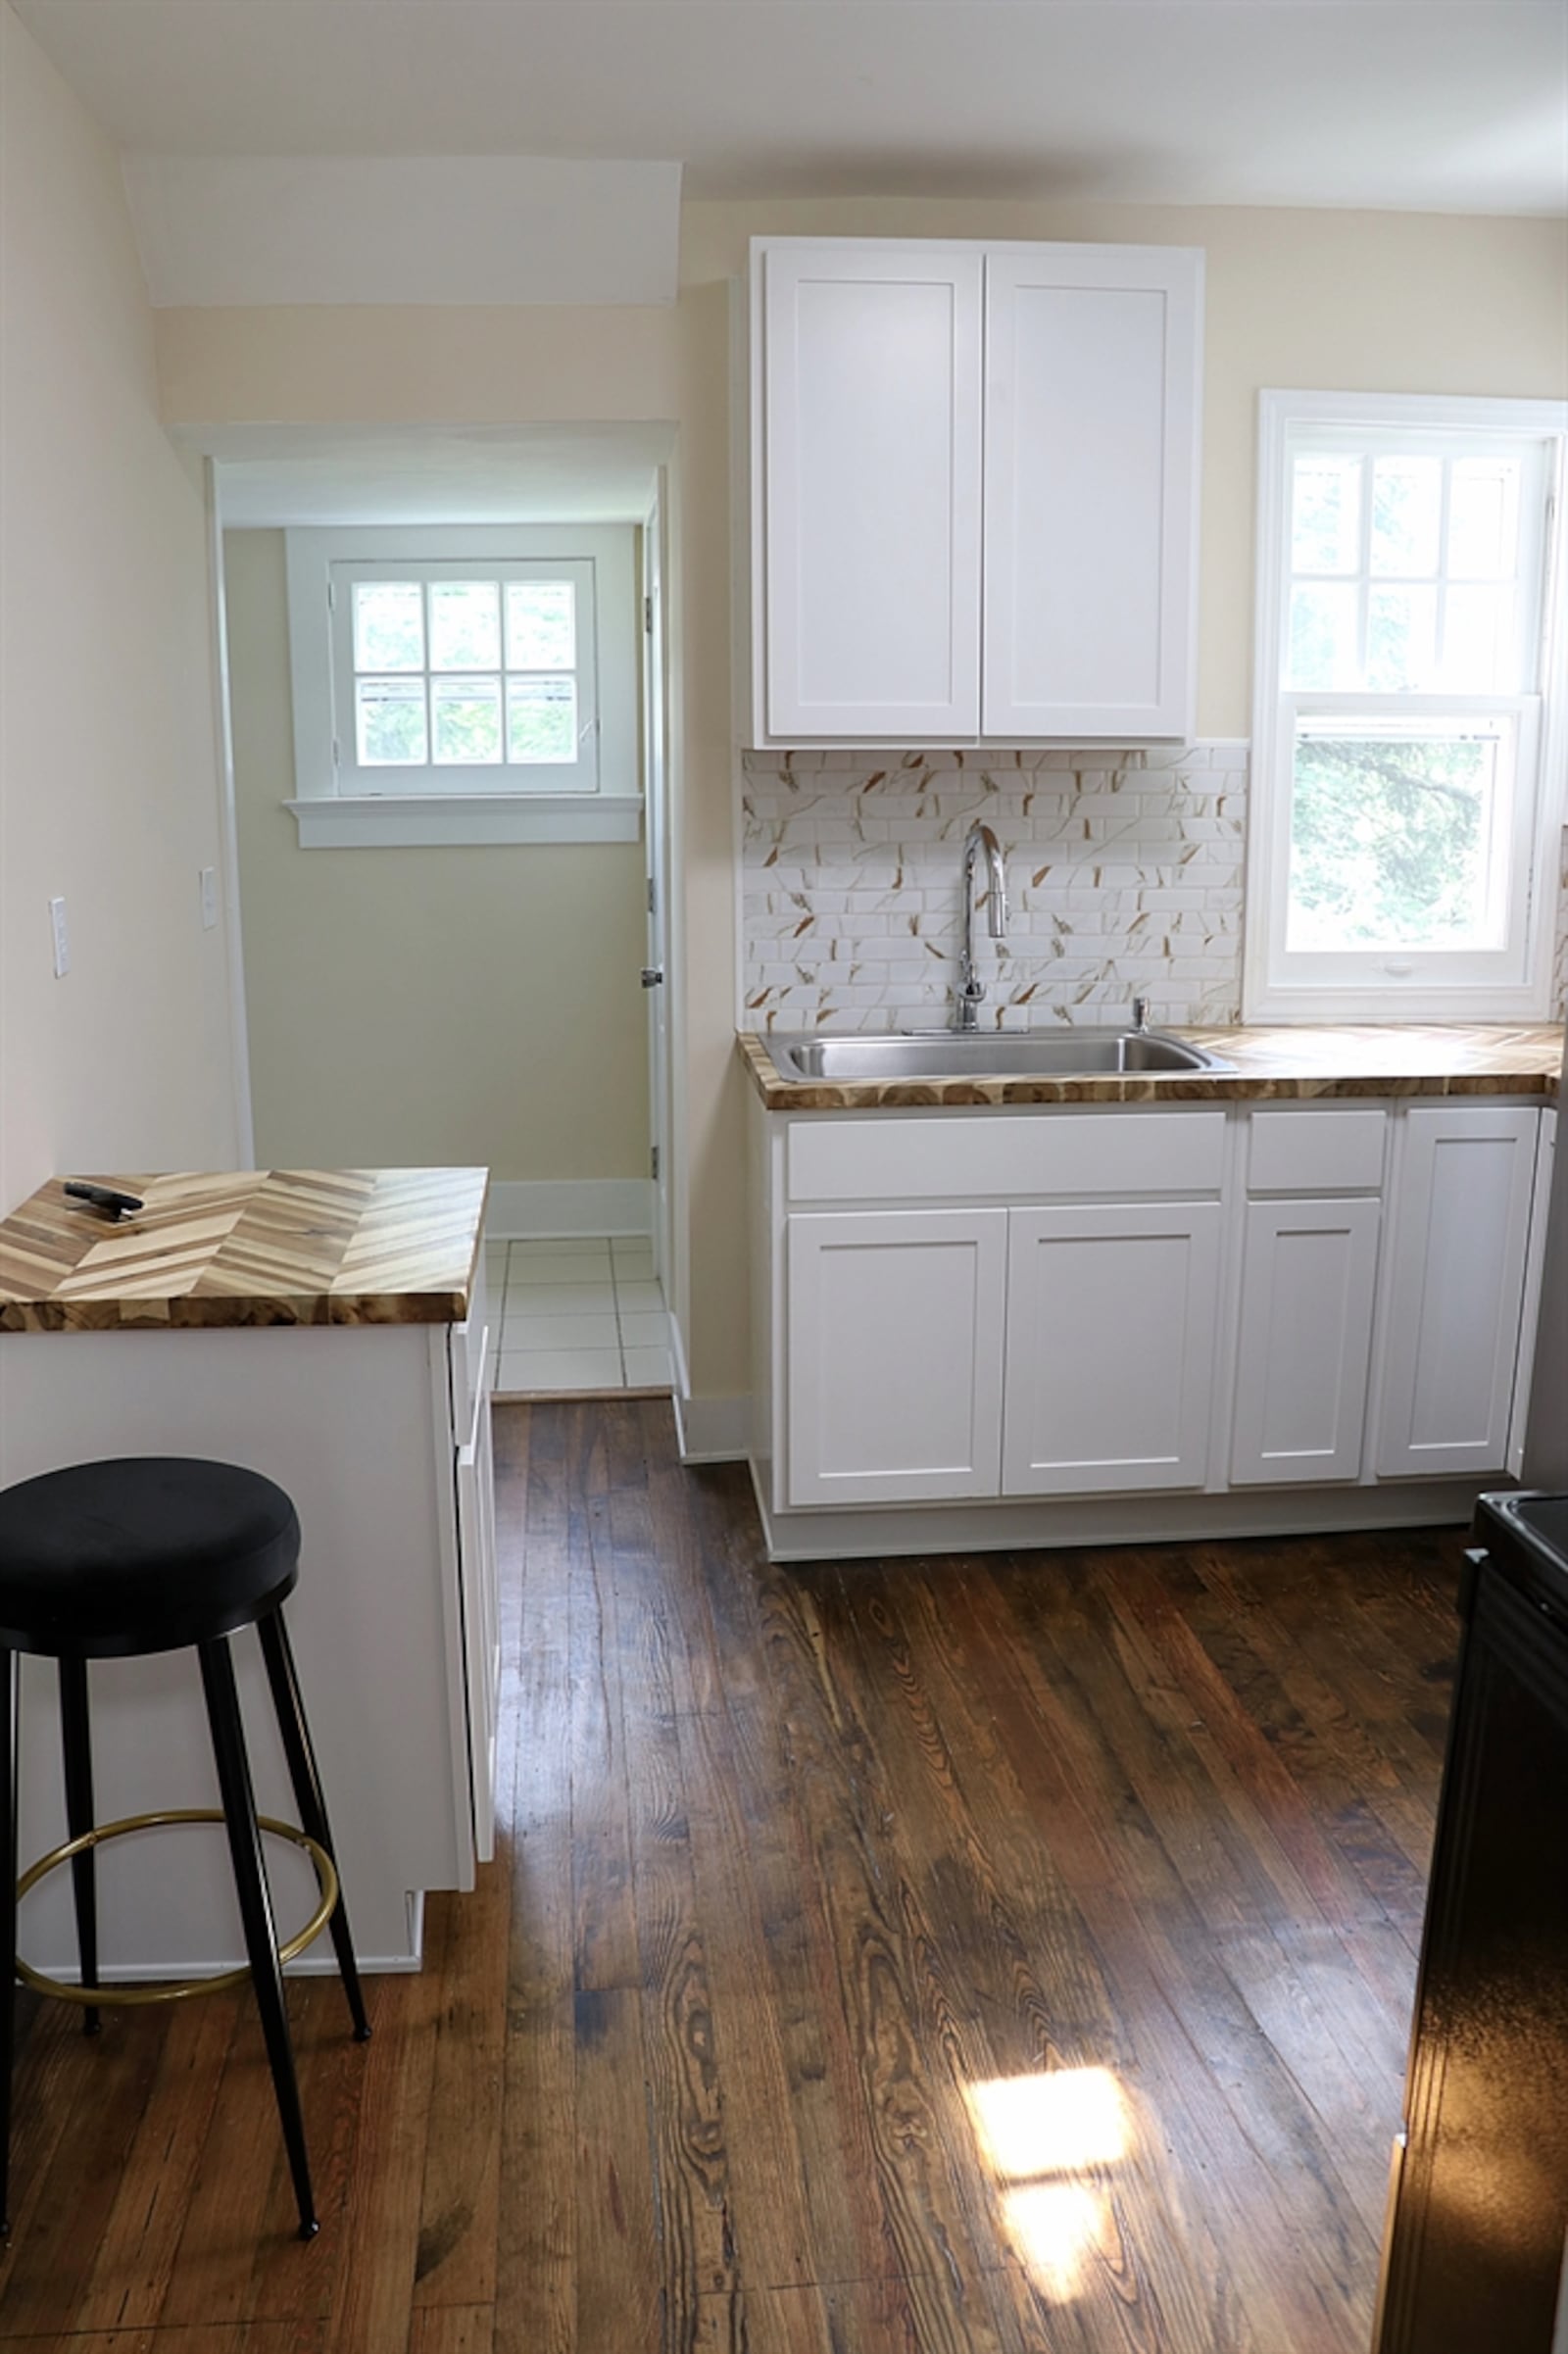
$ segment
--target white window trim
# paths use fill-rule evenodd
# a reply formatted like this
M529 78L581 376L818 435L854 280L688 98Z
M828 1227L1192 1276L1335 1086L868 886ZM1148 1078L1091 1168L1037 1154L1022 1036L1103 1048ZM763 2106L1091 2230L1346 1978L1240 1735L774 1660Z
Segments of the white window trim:
M1243 1018L1249 1022L1452 1020L1540 1021L1556 1015L1550 1001L1568 739L1568 596L1564 596L1563 470L1568 432L1568 401L1264 390L1259 397L1259 428L1252 756L1246 898ZM1512 979L1465 978L1466 956L1423 955L1424 972L1405 981L1392 972L1379 982L1283 978L1277 888L1288 847L1287 747L1281 722L1288 704L1334 706L1343 698L1285 694L1280 677L1290 484L1285 462L1290 429L1302 422L1555 437L1542 610L1544 712L1533 775L1523 781L1534 802L1529 823L1515 839L1528 842L1532 877L1521 952ZM1410 698L1413 714L1438 699ZM1497 698L1468 698L1476 709Z
M477 525L288 529L284 532L293 705L296 797L285 804L296 819L300 848L393 847L637 840L642 820L638 720L639 632L637 625L634 532L629 525ZM592 562L595 567L599 721L598 790L524 791L340 793L333 763L333 647L328 593L330 566L342 562L508 560Z

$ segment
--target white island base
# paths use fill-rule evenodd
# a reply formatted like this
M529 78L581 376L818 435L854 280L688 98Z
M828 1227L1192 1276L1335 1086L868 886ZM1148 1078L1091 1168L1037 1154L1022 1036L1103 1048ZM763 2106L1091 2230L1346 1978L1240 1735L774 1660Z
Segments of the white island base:
M6 1484L92 1457L162 1453L212 1457L263 1472L292 1496L304 1533L299 1582L285 1611L320 1769L361 1969L413 1970L420 1966L423 1891L467 1888L490 1851L497 1645L488 1397L483 1386L482 1302L475 1299L469 1324L0 1334L0 1479ZM220 1825L142 1832L99 1850L100 1953L104 1981L193 1976L235 1967L245 1958L223 1830ZM96 1821L219 1802L195 1653L186 1649L144 1659L93 1661L89 1669ZM24 1865L66 1839L54 1662L23 1661L19 1854ZM260 1811L297 1821L254 1632L231 1638ZM69 1870L58 1869L23 1903L19 1942L35 1967L68 1980L77 1975ZM281 1937L303 1925L316 1901L314 1876L303 1854L271 1838L265 1844ZM335 1968L325 1932L295 1968Z

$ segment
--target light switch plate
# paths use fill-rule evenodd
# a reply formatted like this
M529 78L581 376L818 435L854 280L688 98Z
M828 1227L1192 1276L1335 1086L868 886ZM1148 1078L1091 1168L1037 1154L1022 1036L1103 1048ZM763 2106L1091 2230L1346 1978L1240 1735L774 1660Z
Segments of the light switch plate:
M218 897L215 867L207 866L200 869L200 897L202 929L214 929L218 920Z
M64 978L70 970L70 958L65 901L63 897L54 897L49 903L53 955L53 970L56 978Z

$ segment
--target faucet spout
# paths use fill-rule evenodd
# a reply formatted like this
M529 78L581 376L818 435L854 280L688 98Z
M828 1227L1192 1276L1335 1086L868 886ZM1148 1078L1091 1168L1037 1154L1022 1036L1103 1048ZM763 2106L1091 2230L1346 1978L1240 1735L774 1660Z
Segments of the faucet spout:
M1006 939L1007 904L1004 855L993 829L979 820L971 828L965 842L962 866L963 921L954 1026L960 1030L976 1029L978 1008L987 992L977 973L974 949L975 868L982 856L986 863L986 901L989 936L998 942Z

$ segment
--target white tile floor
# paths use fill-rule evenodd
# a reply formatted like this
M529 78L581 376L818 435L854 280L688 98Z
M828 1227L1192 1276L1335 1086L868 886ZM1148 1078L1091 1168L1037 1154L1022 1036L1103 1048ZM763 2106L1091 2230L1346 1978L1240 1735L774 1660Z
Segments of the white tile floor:
M564 1392L612 1393L622 1390L669 1390L672 1378L668 1316L647 1238L571 1238L485 1245L496 1397L534 1397Z

